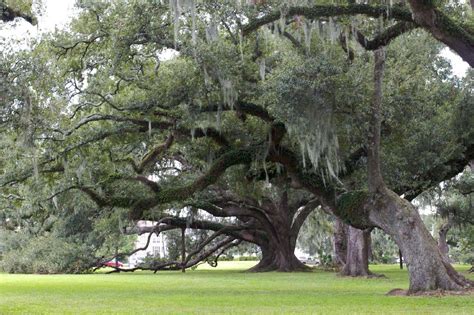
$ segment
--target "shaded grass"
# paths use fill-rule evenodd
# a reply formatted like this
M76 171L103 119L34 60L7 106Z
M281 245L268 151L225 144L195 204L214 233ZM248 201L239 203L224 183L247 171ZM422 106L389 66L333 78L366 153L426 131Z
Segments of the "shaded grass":
M474 314L474 298L469 296L423 297L389 297L384 294L394 288L407 288L408 282L406 270L400 271L397 266L383 265L371 266L372 271L385 274L388 279L359 279L338 277L335 273L319 271L308 273L245 273L241 271L251 266L253 262L222 262L217 270L203 265L195 271L189 271L185 274L178 272L164 272L156 274L141 272L130 274L50 275L16 275L0 274L0 314L11 313L44 313L133 314L141 313L182 314L186 313L267 314L295 313L304 314L326 314L330 313L345 314ZM466 266L457 266L461 270L467 270Z

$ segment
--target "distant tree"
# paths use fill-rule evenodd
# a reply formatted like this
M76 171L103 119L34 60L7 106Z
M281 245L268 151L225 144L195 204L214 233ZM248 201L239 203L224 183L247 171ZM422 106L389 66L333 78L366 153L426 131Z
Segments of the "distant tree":
M437 188L439 194L435 201L435 206L437 210L437 214L443 219L444 223L439 227L438 236L438 245L442 254L448 258L449 249L448 240L448 234L451 229L455 227L462 228L468 228L474 224L474 205L473 201L474 193L474 172L469 168L459 176L445 183L438 190Z
M311 256L317 256L321 263L332 264L334 256L334 250L333 237L334 229L333 224L334 218L323 212L319 207L318 210L312 213L305 222L301 229L300 235L298 239L298 247Z

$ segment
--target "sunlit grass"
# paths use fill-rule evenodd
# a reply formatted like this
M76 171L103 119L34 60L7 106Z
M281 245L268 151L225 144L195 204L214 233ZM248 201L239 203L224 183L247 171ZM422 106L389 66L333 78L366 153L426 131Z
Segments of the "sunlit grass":
M364 279L342 278L333 273L320 271L308 273L244 273L244 269L250 267L255 262L222 262L217 269L202 265L196 271L180 272L163 272L155 274L146 272L127 274L51 275L18 275L0 274L0 314L13 313L43 313L134 314L138 313L181 314L187 313L266 314L296 313L305 314L329 313L348 314L474 314L474 298L470 296L424 297L389 297L384 294L394 288L407 288L408 284L406 270L400 271L397 266L378 265L370 268L375 272L384 273L388 279ZM466 270L467 266L457 266L461 270Z

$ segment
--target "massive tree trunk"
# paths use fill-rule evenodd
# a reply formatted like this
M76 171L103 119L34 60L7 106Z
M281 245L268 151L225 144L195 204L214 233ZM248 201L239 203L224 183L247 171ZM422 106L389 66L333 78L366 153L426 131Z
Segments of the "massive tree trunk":
M284 215L280 212L279 212L272 218L274 219L273 224L274 231L267 231L265 238L257 241L262 253L262 257L259 263L248 271L256 272L277 271L283 272L302 271L309 269L308 267L297 259L294 253L296 245L297 233L294 233L294 228L292 231L292 223L289 217Z
M346 262L340 274L346 276L351 276L355 277L360 276L367 276L371 275L368 265L369 261L370 235L370 230L361 230L353 227L349 227L347 242L347 251Z
M341 219L336 217L334 224L333 243L333 249L334 253L333 262L336 266L343 267L346 263L347 250L348 242L348 232L349 226L344 223Z
M229 191L216 191L216 197L210 201L194 205L214 216L221 217L234 217L242 223L240 234L232 236L255 244L261 249L262 259L257 265L249 270L254 272L275 271L289 272L305 270L309 268L297 259L294 253L299 232L304 222L310 213L319 206L319 200L312 198L300 198L293 202L289 202L288 189L284 181L280 182L278 178L274 179L277 198L263 198L259 201L249 197L243 198L235 195ZM247 236L246 240L242 239L242 235Z
M442 256L435 241L426 228L414 206L409 202L387 188L384 184L380 169L380 161L379 154L382 96L382 86L385 56L384 49L375 51L374 84L375 89L372 107L371 128L369 136L368 173L369 195L367 204L370 221L381 228L393 238L399 247L406 262L410 276L409 293L421 291L441 289L448 290L458 290L468 286L472 283L457 273L454 269Z
M472 286L473 282L468 280L455 271L454 269L442 255L435 240L429 233L413 205L390 190L386 190L383 194L378 194L374 197L370 198L369 205L372 208L369 215L369 220L381 228L393 238L399 247L405 260L410 276L410 280L409 293L423 291L440 289L447 290L459 290L467 287Z
M249 271L256 272L277 271L282 272L303 271L308 270L308 266L307 266L298 260L294 253L295 247L288 242L280 242L277 240L272 240L266 245L260 245L262 253L262 257L260 261L256 266L252 267Z
M297 239L301 226L307 217L313 210L316 206L311 201L302 208L292 207L288 204L288 197L287 192L283 192L278 203L269 204L267 210L267 218L271 225L271 229L266 228L265 238L258 242L262 252L262 258L260 262L249 270L256 272L273 271L288 272L309 270L308 266L299 261L294 253Z
M271 156L272 160L283 164L287 167L297 185L304 187L314 194L320 197L322 206L349 224L360 229L379 227L396 242L402 253L408 268L410 277L409 293L439 289L446 290L459 290L474 286L474 282L467 279L458 273L454 269L442 256L435 241L426 228L414 206L391 190L386 187L381 173L379 156L383 75L385 55L383 49L377 49L375 53L374 82L374 96L371 108L370 127L368 139L368 152L367 156L368 174L368 192L354 191L341 195L334 204L333 200L334 191L326 188L319 183L317 178L310 178L300 170L298 164L294 162L294 156L281 148Z
M368 215L364 220L359 219L359 223L364 222L378 226L393 238L399 247L405 259L410 275L409 293L438 289L449 290L459 290L474 284L457 273L454 269L442 256L435 241L426 228L414 206L386 187L381 174L379 153L382 97L382 85L384 69L385 54L383 48L375 52L374 83L374 96L371 111L368 158L368 184L369 192L363 202L364 206L359 215Z

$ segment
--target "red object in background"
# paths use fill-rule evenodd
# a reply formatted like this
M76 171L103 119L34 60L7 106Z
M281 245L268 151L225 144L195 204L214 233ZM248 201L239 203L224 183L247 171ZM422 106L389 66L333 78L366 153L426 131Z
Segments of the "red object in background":
M111 267L123 267L123 263L119 262L119 261L117 262L113 261L109 261L103 264L106 266Z

